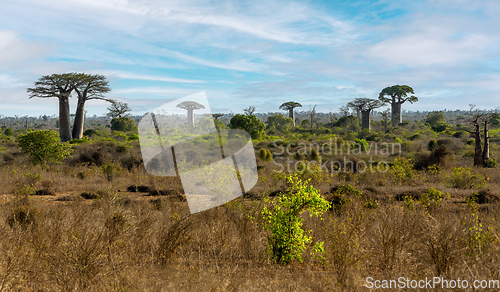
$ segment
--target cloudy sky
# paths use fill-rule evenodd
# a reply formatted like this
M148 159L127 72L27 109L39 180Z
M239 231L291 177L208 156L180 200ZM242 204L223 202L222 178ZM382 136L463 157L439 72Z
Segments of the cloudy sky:
M382 88L396 84L406 84L413 87L419 102L402 106L407 110L467 109L470 103L482 108L500 107L500 3L496 0L472 1L464 0L384 1L273 1L126 0L18 0L2 2L0 13L0 115L57 115L57 99L29 99L26 91L40 76L54 73L83 72L106 75L112 88L109 97L129 103L136 115L147 112L173 99L206 90L213 112L240 112L251 104L260 112L278 111L279 104L292 100L302 103L305 111L313 104L322 112L337 111L339 107L357 97L377 98ZM86 107L89 114L105 114L107 105L103 102L92 101ZM77 101L72 97L72 112Z

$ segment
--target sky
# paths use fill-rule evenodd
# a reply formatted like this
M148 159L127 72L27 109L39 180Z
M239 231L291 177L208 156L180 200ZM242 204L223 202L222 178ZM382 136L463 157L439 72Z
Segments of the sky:
M140 115L175 99L202 91L206 92L213 112L240 113L248 106L255 106L257 112L278 112L282 102L295 101L304 105L297 110L308 110L315 105L318 112L338 112L339 107L358 97L376 98L383 88L397 84L411 85L420 101L413 104L405 103L402 109L411 111L468 109L470 103L480 108L491 109L500 107L500 17L500 2L496 0L472 1L464 0L334 1L267 1L129 0L18 0L14 1L0 0L0 116L21 116L58 115L57 98L29 98L26 89L42 76L56 73L79 72L106 75L112 90L106 97L128 103L134 114ZM104 115L108 104L102 101L89 101L85 107L89 115ZM77 100L74 96L71 100L71 112L75 110Z

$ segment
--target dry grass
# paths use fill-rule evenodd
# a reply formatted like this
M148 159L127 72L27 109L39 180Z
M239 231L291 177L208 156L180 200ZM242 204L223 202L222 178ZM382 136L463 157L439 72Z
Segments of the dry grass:
M266 254L267 236L259 223L259 211L262 206L261 198L266 195L276 195L287 186L282 176L273 172L273 161L259 161L259 183L249 194L223 206L191 215L182 195L182 187L178 179L149 176L140 166L127 168L137 155L136 148L105 153L106 148L102 145L95 149L90 146L81 146L81 153L88 156L100 150L104 163L114 163L122 169L110 182L98 165L81 163L79 156L62 164L44 169L29 165L21 155L12 154L14 160L4 160L0 177L0 291L358 291L364 286L366 277L370 276L376 279L406 277L413 279L437 276L472 279L498 279L500 274L499 239L500 221L499 202L482 203L476 211L468 208L464 198L479 190L451 189L446 182L452 167L458 166L462 158L450 162L438 172L420 171L418 177L401 184L395 183L388 173L325 173L305 172L301 177L311 180L327 197L333 187L350 184L362 191L363 195L345 206L343 212L328 211L321 220L305 216L304 228L311 230L314 237L325 242L324 260L305 256L304 262L283 266L269 262ZM412 193L416 198L431 187L450 193L440 206L426 209L417 202L415 210L406 210L398 199L403 194ZM473 169L477 173L488 176L488 194L494 197L500 192L500 169ZM34 196L34 189L46 189L56 196ZM98 195L95 199L86 200L79 195L84 192ZM375 201L379 204L377 209L365 208L366 201ZM143 191L131 186L146 186ZM472 214L477 214L478 221L474 221ZM249 216L256 217L256 221L250 221ZM479 221L482 228L474 228Z

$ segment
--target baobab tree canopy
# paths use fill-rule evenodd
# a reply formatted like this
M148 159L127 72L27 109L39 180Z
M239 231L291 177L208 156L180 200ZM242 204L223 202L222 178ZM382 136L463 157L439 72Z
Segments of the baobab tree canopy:
M81 73L72 73L56 74L41 76L38 81L34 82L34 88L27 88L30 98L35 97L45 98L56 97L59 99L59 123L61 140L64 142L76 138L81 138L83 133L84 113L84 106L86 101L90 99L101 99L111 101L104 98L104 94L110 91L105 75L96 75ZM71 130L70 120L69 97L74 90L78 96L78 102L73 129L73 133Z
M293 122L294 127L295 125L294 108L298 107L302 107L301 103L290 101L282 104L279 108L283 110L288 110L289 112L289 118L291 118Z
M414 94L414 91L412 87L405 85L392 85L394 86L387 87L382 90L379 95L379 100L385 103L390 103L392 112L392 125L395 126L402 122L401 113L401 105L407 101L411 103L418 101L417 97L413 95L407 96L410 94Z
M72 133L73 139L77 139L82 138L83 134L84 117L85 117L84 109L86 101L94 99L104 100L109 102L113 102L115 101L105 98L105 94L111 91L105 76L103 75L97 74L75 73L76 80L75 87L75 91L77 94L78 100L73 129Z
M203 105L193 101L185 101L183 102L178 104L177 107L180 108L187 110L187 114L188 126L192 127L193 125L194 127L194 120L193 111L196 110L205 108Z
M347 106L354 109L359 112L361 112L362 128L365 129L370 129L370 115L372 110L376 108L378 108L384 105L384 102L380 100L365 98L357 98L353 101L348 103Z
M290 101L282 104L279 108L279 109L286 110L292 110L297 107L302 107L301 103Z

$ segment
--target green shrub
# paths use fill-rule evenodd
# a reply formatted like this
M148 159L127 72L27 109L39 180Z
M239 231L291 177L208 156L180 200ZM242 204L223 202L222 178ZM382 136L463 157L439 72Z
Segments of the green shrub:
M467 167L459 167L453 169L452 173L448 177L448 183L450 187L464 189L468 189L479 188L483 187L487 185L486 179L483 175L479 174L474 174L471 168Z
M284 265L289 263L294 260L302 262L302 256L308 246L312 246L312 253L317 255L324 252L323 246L323 242L318 242L312 245L312 237L307 234L311 233L303 230L302 227L304 219L299 217L304 211L309 211L310 216L321 216L328 209L330 204L321 196L320 191L309 185L309 181L302 181L296 175L292 175L287 178L289 186L286 193L275 201L266 198L266 202L272 204L268 207L264 207L261 213L264 221L264 229L269 232L268 239L268 252L272 260Z
M427 145L427 149L430 151L431 151L436 147L438 146L438 143L436 139L433 139L429 141Z
M427 209L431 208L431 204L432 204L437 207L440 206L441 203L443 199L443 192L440 191L432 187L431 187L424 193L420 199L421 204Z
M111 130L116 131L131 131L136 129L136 127L135 122L131 119L127 117L120 117L118 118L113 118L111 121Z
M14 131L10 128L6 128L4 132L4 135L8 136L12 136L14 135Z
M114 178L119 175L121 171L121 167L111 162L110 163L103 165L100 168L102 173L109 182L113 181Z
M417 171L413 167L412 159L408 159L400 157L395 159L389 169L388 174L392 179L394 183L400 185L404 183L407 183L419 176Z
M71 146L67 143L61 143L59 135L56 131L50 130L35 130L19 135L17 139L17 142L20 148L29 156L32 163L36 165L38 164L45 165L50 162L58 163L66 157L70 155L71 151Z

